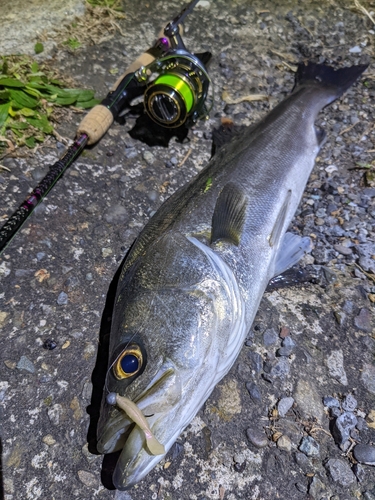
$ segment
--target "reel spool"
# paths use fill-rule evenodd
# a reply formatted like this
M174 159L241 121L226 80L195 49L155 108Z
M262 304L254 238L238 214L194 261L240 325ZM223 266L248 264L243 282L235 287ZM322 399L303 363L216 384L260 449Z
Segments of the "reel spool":
M155 122L163 127L174 128L181 126L187 121L194 123L199 119L209 115L205 105L210 79L206 70L202 62L195 56L184 51L176 51L176 53L168 56L158 61L158 67L157 71L161 74L154 79L148 86L144 95L144 103L145 109L149 117Z

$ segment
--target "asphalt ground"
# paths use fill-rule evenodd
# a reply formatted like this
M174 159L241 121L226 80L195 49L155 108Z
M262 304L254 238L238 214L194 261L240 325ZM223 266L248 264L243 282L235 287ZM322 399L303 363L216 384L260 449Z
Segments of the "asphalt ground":
M32 499L211 499L375 499L375 465L359 464L352 450L358 442L373 448L375 441L374 241L375 193L370 174L375 151L374 114L373 23L366 13L343 1L205 1L187 18L185 44L193 52L212 51L209 70L216 96L209 120L198 122L183 144L171 140L169 147L151 147L128 136L135 119L130 117L124 125L114 124L104 138L80 157L57 184L0 257L0 378L2 469L2 492L5 500ZM95 454L95 428L106 361L105 352L111 313L111 282L126 252L150 216L171 193L201 170L210 158L212 131L225 118L239 125L249 125L263 116L293 88L295 63L308 60L339 66L370 62L366 75L341 100L322 112L318 121L328 135L290 230L313 237L314 249L301 265L315 274L315 281L265 294L246 344L231 371L217 387L171 453L136 487L127 492L114 492L110 477L114 463ZM72 51L51 36L61 25L49 27L44 56L60 71L104 97L117 78L140 53L151 46L160 28L183 8L178 1L124 1L125 18L116 20L121 32L115 26ZM64 151L64 144L52 138L34 152L21 150L1 161L10 171L0 171L0 216L5 220ZM336 416L322 404L325 396L336 397L343 415L348 393L358 402L352 413L360 422L340 448L331 433ZM63 111L55 128L62 137L72 139L83 114L69 110ZM320 447L317 455L300 452L302 440L310 435ZM283 334L296 343L289 356L278 356ZM280 416L278 401L293 397L293 404L284 416ZM19 7L19 31L26 32L27 14ZM53 351L42 348L48 338L58 343ZM265 101L245 100L251 94L268 95ZM33 17L42 29L46 22L35 13ZM375 2L361 3L370 14Z

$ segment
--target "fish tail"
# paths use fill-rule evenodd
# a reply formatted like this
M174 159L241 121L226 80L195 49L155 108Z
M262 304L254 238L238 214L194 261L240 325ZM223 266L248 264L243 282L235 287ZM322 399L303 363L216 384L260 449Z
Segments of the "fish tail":
M302 86L306 86L315 85L321 88L325 88L330 91L330 95L327 100L327 104L329 104L341 96L360 76L363 72L367 69L368 65L359 65L348 67L344 67L336 70L329 66L308 62L307 64L299 63L296 75L296 83L293 91Z

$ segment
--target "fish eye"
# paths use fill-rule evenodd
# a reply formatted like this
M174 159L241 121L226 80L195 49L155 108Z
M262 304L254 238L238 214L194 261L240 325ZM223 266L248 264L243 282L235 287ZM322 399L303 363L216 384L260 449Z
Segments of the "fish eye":
M116 378L120 380L131 377L138 373L142 366L143 362L143 358L141 350L137 344L131 344L119 355L115 362L113 366L113 372Z

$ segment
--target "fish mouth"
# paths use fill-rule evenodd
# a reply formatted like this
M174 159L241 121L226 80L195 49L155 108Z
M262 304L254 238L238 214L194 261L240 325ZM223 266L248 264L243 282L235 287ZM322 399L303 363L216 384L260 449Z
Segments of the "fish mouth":
M115 487L120 490L125 490L142 480L151 469L163 458L182 431L181 427L176 425L175 414L182 397L180 378L177 371L172 367L161 369L147 388L137 397L133 401L145 417L153 434L160 443L164 445L165 453L160 455L153 455L148 448L144 431L123 411L117 407L112 407L105 402L106 421L100 433L97 445L98 452L106 454L122 450L113 473L112 480Z

